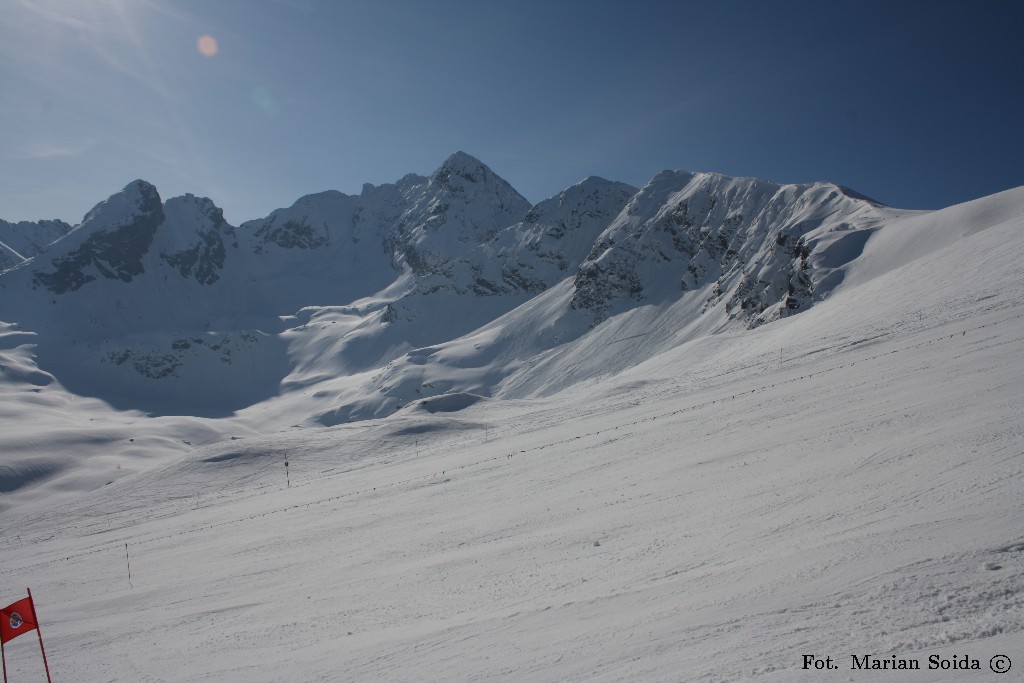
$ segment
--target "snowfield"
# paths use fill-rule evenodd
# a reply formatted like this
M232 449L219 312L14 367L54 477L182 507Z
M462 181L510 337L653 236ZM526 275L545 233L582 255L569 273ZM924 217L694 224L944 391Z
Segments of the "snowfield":
M852 250L825 298L807 310L751 329L702 322L693 299L614 309L594 328L564 313L568 285L552 284L540 297L491 309L498 318L444 344L398 352L395 366L365 370L376 381L332 378L331 325L357 335L367 308L317 308L305 323L324 328L289 346L295 366L291 389L220 418L113 410L101 399L73 395L33 362L33 333L6 322L0 329L0 416L4 432L0 599L12 602L33 588L54 681L162 681L1024 681L1024 213L1024 188L937 212L876 214L855 246L823 234L821 243ZM416 371L410 386L449 381L451 388L423 398L405 394L387 417L319 426L312 407L356 386L394 386ZM11 682L43 677L37 642L31 635L6 644ZM852 656L917 660L922 670L894 672L852 669ZM939 662L979 662L981 672L928 668L931 655ZM568 316L546 332L531 307ZM1009 655L1013 669L1001 677L988 669L993 656ZM805 668L805 654L834 662L834 672ZM570 343L540 339L569 329Z

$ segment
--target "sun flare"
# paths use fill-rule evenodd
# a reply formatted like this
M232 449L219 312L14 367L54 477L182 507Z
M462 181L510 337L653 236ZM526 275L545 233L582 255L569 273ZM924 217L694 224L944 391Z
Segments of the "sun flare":
M219 46L217 40L212 36L208 34L204 34L197 39L197 49L204 57L211 58L217 55L219 51Z

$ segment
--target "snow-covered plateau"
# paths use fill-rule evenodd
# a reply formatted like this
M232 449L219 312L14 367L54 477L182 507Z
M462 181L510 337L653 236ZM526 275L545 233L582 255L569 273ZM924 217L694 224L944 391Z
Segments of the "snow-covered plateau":
M928 681L1024 681L1024 187L930 213L892 209L832 183L789 185L709 173L661 172L641 188L591 177L533 206L483 163L460 151L429 177L411 175L351 196L329 190L235 227L209 199L188 195L165 200L141 179L94 207L77 227L54 221L0 225L0 607L33 589L53 680L63 681ZM37 639L28 636L4 644L10 681L45 679ZM989 668L999 654L1013 663L1006 675Z

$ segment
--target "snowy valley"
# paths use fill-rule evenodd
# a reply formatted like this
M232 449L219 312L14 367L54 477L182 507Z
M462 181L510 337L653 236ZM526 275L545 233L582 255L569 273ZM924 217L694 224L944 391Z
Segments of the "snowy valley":
M929 212L892 209L830 182L798 185L683 171L662 171L640 188L592 176L533 206L485 164L459 151L428 177L413 175L351 195L328 190L234 227L211 200L190 195L166 199L148 182L136 180L92 209L80 223L0 224L0 587L14 599L32 585L56 679L89 681L644 680L892 680L851 666L851 656L917 658L923 670L900 673L900 681L967 680L954 669L928 670L928 657L978 659L984 680L1013 680L1024 642L1024 188ZM10 680L28 680L40 667L28 638L7 645ZM803 655L831 656L841 668L831 674L804 668ZM1016 660L1008 679L989 672L989 660L1000 653Z

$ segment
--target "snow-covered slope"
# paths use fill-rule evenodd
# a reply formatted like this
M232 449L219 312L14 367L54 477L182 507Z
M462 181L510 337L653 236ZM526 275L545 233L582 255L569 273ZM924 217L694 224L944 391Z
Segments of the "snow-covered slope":
M639 300L617 289L595 327L594 308L574 308L577 278L567 276L485 326L440 345L408 350L382 374L406 385L446 377L452 392L406 402L386 418L324 428L280 429L363 379L313 375L346 351L342 339L363 330L392 292L349 305L307 309L278 335L305 370L278 395L220 420L113 414L96 399L71 398L35 361L34 331L0 326L4 371L18 376L0 384L4 425L24 425L15 442L21 461L6 483L0 593L12 601L34 589L55 679L102 681L441 680L733 681L905 680L914 681L1012 680L1024 645L1024 269L1024 188L933 213L910 215L859 203L843 218L845 198L820 185L794 194L824 194L824 208L781 211L797 221L824 221L802 232L808 257L773 250L774 231L741 221L742 246L767 260L740 264L733 277L806 260L812 286L830 277L827 296L797 314L748 328L758 315L730 315L729 293L700 313L727 266L712 259L703 285L671 296L648 288L673 271L654 259L631 271L644 288ZM645 238L678 264L694 263L685 250L669 253L671 232L657 227L670 210L634 224L621 214L600 231L617 240L587 262L624 268ZM5 647L12 680L30 680L42 673L34 640L22 637ZM889 674L853 669L852 655L918 662L922 670ZM830 657L837 671L806 669L804 655ZM35 476L46 452L64 477ZM997 654L1015 661L1004 677L988 671ZM768 212L780 189L751 188ZM457 386L492 388L492 398L459 391ZM608 364L604 374L586 366L590 356ZM826 229L832 219L863 229ZM952 669L977 661L980 672ZM105 477L110 486L83 493Z

